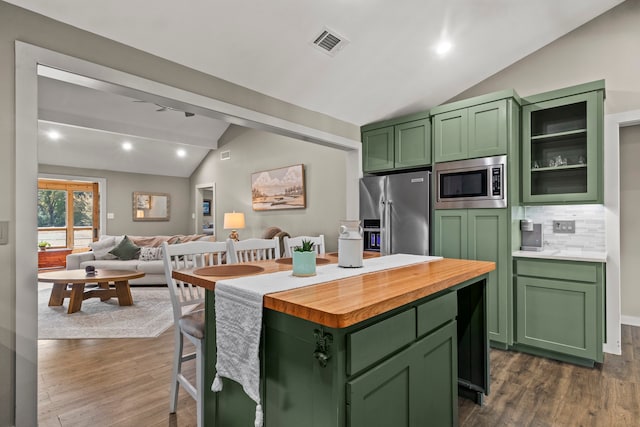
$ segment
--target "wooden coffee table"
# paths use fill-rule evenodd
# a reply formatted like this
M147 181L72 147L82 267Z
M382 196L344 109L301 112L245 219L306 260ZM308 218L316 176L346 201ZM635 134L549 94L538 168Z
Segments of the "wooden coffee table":
M131 306L133 301L128 280L143 277L146 273L127 270L118 270L96 269L96 274L88 276L83 268L75 270L63 270L38 273L38 280L42 282L54 282L48 306L61 306L65 298L70 298L68 310L69 314L79 311L84 300L90 298L98 298L102 301L106 301L113 297L117 297L120 306ZM85 290L86 283L98 283L98 288ZM114 287L109 287L112 282Z

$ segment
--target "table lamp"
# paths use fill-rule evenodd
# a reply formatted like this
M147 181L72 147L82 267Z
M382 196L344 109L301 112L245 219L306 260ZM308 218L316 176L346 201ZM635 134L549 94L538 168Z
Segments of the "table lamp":
M236 229L241 229L245 228L245 218L243 213L231 212L233 213L224 213L224 219L223 228L232 230L229 236L232 240L239 241L239 236Z

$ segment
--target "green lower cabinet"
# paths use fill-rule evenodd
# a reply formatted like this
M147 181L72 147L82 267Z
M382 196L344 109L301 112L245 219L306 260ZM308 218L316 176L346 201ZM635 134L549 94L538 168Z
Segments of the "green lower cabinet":
M456 290L446 290L346 328L334 329L271 310L264 311L260 351L261 391L265 427L383 427L458 426L458 380L474 385L473 390L489 391L484 285L487 275L456 285ZM215 304L213 291L206 292L205 372L205 427L244 427L253 425L256 406L237 383L224 378L222 391L213 394L210 389L215 373L216 352L215 337ZM469 375L469 368L478 376ZM460 303L464 311L458 313Z
M410 347L351 381L347 385L347 401L348 427L382 427L391 426L404 427L433 425L442 426L454 426L458 424L457 405L457 332L455 320L453 321L410 346Z
M510 344L509 326L509 266L510 262L507 213L507 209L448 209L435 211L434 220L434 254L448 258L456 258L489 261L496 262L496 270L490 272L487 284L488 305L487 309L489 337L493 345L504 347Z
M595 263L547 260L529 260L517 259L515 263L516 275L516 348L523 350L532 350L537 354L571 362L589 365L594 362L603 362L603 353L604 269L602 264Z

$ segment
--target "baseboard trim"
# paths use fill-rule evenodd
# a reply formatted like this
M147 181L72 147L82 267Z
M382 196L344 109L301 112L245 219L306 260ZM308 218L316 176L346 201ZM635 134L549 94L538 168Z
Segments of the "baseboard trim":
M621 315L621 324L635 326L640 326L640 317L635 316L631 316Z

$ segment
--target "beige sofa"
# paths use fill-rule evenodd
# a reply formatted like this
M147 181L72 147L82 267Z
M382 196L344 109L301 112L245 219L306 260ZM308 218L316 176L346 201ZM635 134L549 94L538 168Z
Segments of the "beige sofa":
M128 260L119 259L108 253L123 241L125 236L113 236L103 235L97 242L93 242L90 246L92 250L88 252L69 254L66 259L66 270L77 269L84 269L88 266L93 266L97 269L113 269L139 271L145 273L144 277L131 280L130 283L136 285L166 285L161 249L162 242L177 243L198 240L215 240L215 236L203 235L146 236L128 236L130 240L144 252L145 258L149 258L150 253L152 259L144 259L136 258Z

